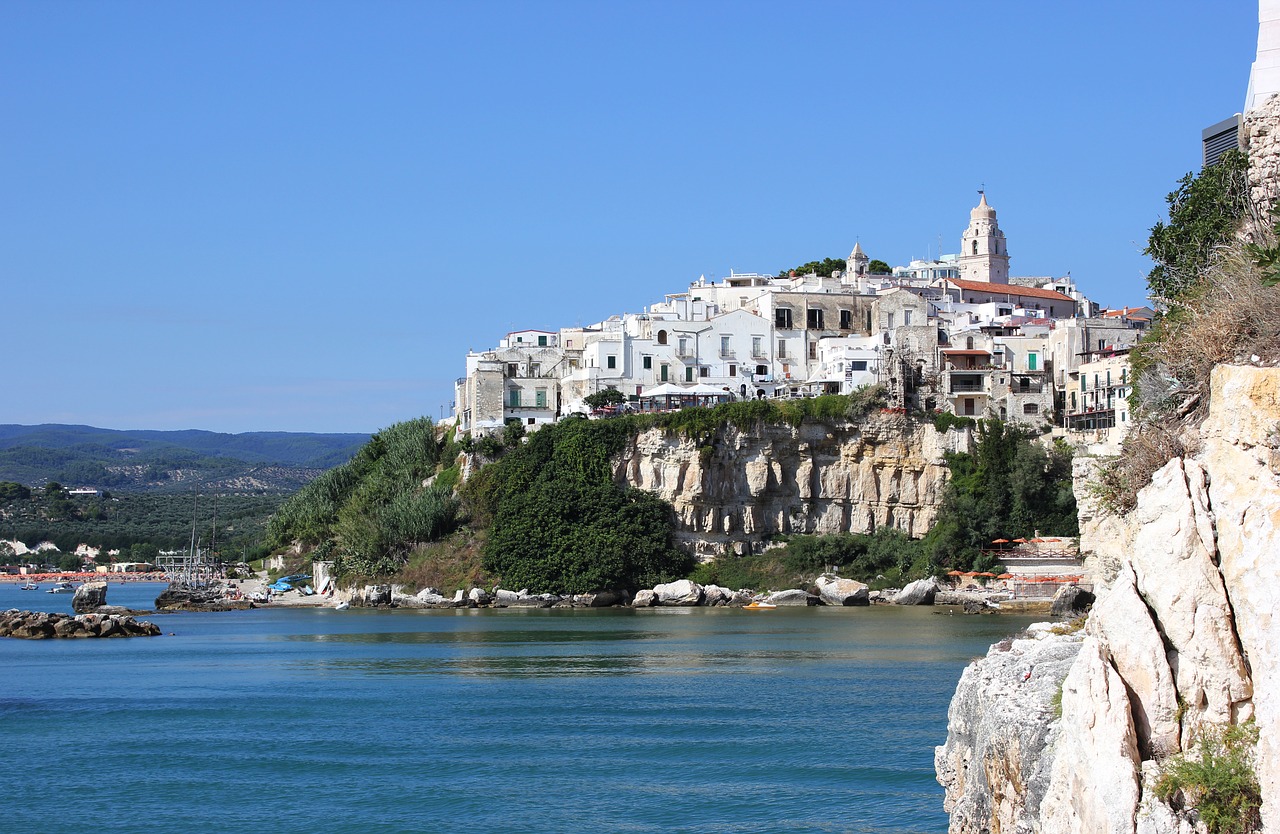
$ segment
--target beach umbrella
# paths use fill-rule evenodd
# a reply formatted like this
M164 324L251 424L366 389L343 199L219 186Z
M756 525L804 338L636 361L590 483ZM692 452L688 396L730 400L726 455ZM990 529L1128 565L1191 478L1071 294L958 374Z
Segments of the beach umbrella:
M1005 580L1014 578L1012 574L1006 573L998 575L997 579Z
M996 574L989 572L984 572L977 574L978 576L987 577L994 577L997 575Z
M1018 538L1013 540L1013 543L1027 543L1027 540L1024 538Z
M1009 540L1003 538L999 538L991 541L992 544L1002 544L1009 543Z
M950 576L961 576L966 575L962 571L956 570L952 570L945 575Z
M1030 543L1043 543L1047 540L1040 538L1034 538L1030 540Z

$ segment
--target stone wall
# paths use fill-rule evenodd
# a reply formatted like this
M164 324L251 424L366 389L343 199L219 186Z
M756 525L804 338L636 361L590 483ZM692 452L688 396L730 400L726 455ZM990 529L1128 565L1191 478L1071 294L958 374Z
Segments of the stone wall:
M869 533L889 526L919 538L933 525L949 473L943 457L947 451L968 451L971 436L967 429L939 434L931 424L910 422L901 415L877 413L864 424L806 422L799 427L761 424L747 433L727 426L706 439L668 434L656 429L641 433L615 462L616 482L646 490L673 504L677 515L677 544L703 559L713 558L729 547L740 553L758 551L769 537L781 533L821 534L842 532Z

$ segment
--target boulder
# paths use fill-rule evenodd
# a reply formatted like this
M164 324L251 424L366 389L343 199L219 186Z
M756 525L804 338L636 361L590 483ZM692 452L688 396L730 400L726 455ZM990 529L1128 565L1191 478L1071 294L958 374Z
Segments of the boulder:
M721 606L728 605L733 598L733 592L729 589L716 585L706 585L703 589L703 600L702 604L706 606Z
M171 584L156 598L155 605L156 611L223 611L248 609L252 607L252 602L248 600L229 600L225 598L223 585L218 584L207 586L191 586L184 583L176 582Z
M909 583L893 597L892 602L898 605L933 605L940 587L938 580L933 577L917 580Z
M107 586L106 581L91 581L83 584L75 590L72 601L72 610L78 613L86 613L94 611L99 607L106 604Z
M869 589L866 584L855 580L843 578L830 574L823 574L814 581L821 599L824 604L836 606L861 606L870 604Z
M689 580L678 580L671 583L656 585L653 590L656 598L655 604L662 606L696 606L702 601L703 593L702 586Z
M389 606L392 602L392 590L390 585L381 584L377 585L369 585L365 586L363 595L364 601L366 606Z
M823 604L822 600L817 596L810 594L802 590L792 589L772 593L767 596L764 601L779 606L814 606Z
M494 600L493 604L497 607L506 607L520 599L520 594L516 592L499 588L495 588L494 593Z
M486 605L490 603L492 599L490 595L484 590L477 587L472 587L468 594L468 598L477 605Z
M434 588L425 588L417 593L414 597L418 602L424 605L436 605L448 602L447 598L442 595Z
M616 591L598 591L598 592L575 595L572 601L575 606L598 608L603 607L609 607L621 604L623 599L622 594Z
M649 589L644 589L637 592L632 602L632 607L640 608L641 607L650 607L654 605L656 599L656 595L654 591Z
M1050 611L1051 615L1061 617L1078 615L1088 610L1096 600L1095 595L1091 592L1074 585L1065 585L1056 592L1051 603Z

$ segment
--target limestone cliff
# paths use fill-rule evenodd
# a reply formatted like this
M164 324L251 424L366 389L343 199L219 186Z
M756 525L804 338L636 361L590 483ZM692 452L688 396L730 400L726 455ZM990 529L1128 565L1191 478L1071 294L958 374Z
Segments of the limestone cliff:
M919 537L933 524L949 473L943 455L950 451L968 451L970 435L966 429L939 434L931 424L911 421L901 415L878 413L861 423L806 421L797 428L786 424L760 424L745 432L729 425L717 430L713 437L695 438L654 429L641 433L615 461L615 481L651 492L674 505L677 518L677 544L706 559L722 553L727 545L739 552L756 551L769 536L780 533L869 533L888 526Z
M1197 454L1168 462L1139 494L1136 509L1121 518L1082 500L1082 546L1105 585L1083 631L1083 638L1053 637L993 654L966 670L951 706L948 740L936 754L938 778L945 788L952 832L1104 832L1157 834L1192 830L1151 790L1167 757L1187 750L1209 727L1256 719L1259 732L1256 760L1265 830L1280 831L1280 557L1280 368L1218 367L1213 372L1209 419L1200 427ZM1017 680L1024 667L1061 682L1060 713L1044 710L1043 689ZM1036 659L1075 652L1067 667ZM985 712L1004 713L1004 720L985 725L974 717Z

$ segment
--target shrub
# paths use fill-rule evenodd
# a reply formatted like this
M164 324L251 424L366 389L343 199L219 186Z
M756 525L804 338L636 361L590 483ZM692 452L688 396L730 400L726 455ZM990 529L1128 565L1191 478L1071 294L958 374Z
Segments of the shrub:
M1156 786L1157 796L1177 809L1194 809L1210 834L1243 834L1258 830L1261 824L1259 813L1262 797L1253 765L1253 751L1257 743L1258 731L1256 724L1250 723L1209 730L1200 737L1195 755L1183 754L1171 758Z

